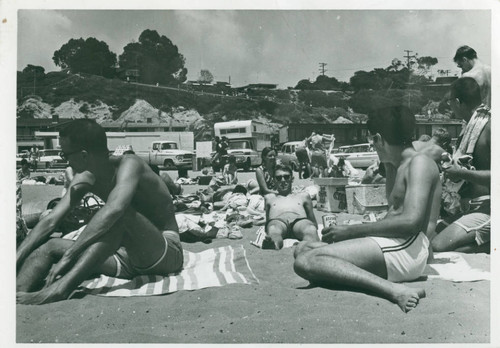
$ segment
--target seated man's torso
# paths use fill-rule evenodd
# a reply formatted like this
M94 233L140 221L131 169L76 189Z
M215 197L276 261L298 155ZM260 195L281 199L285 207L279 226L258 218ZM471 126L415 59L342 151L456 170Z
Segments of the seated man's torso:
M276 195L269 195L274 198L269 198L269 219L278 218L285 216L290 217L302 218L307 217L303 204L304 204L304 199L301 195L297 194L290 194L286 196Z

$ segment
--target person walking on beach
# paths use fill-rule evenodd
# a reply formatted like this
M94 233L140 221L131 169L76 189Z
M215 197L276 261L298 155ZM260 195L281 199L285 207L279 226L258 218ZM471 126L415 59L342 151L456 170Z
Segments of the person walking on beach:
M17 271L17 302L24 304L41 304L67 299L83 280L97 274L130 279L138 275L166 275L181 270L183 262L183 257L172 199L167 187L143 160L135 155L108 157L106 133L93 119L77 119L60 131L61 157L67 159L75 174L67 192L51 213L39 222L17 250L16 261ZM76 241L49 237L68 212L78 203L87 192L93 192L107 203L93 217Z
M403 150L410 150L415 124L415 118L405 106L391 106L370 112L367 126L375 148L386 169L386 191L390 208L385 218L374 223L354 225L332 225L322 231L322 242L302 242L296 247L294 269L297 274L313 283L352 287L378 295L395 303L405 312L412 310L425 295L424 288L415 288L397 283L415 280L421 276L429 256L427 232L435 229L440 207L441 188L437 164L429 157L413 150L413 156L402 157Z
M263 244L263 249L281 249L283 246L283 239L288 238L294 238L303 241L320 241L317 232L318 226L316 221L310 196L307 192L292 194L293 173L291 167L277 164L274 171L274 176L276 183L277 194L270 193L265 196L266 224L266 230L267 237Z

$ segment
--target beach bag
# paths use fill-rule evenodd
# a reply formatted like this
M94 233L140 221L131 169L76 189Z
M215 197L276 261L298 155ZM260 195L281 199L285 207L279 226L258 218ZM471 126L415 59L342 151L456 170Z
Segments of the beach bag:
M80 205L73 208L64 218L59 224L57 228L58 231L63 233L64 235L73 231L77 230L88 223L91 219L103 205L103 202L97 197L92 194L88 194L83 197ZM53 209L59 202L61 198L56 198L48 202L47 209Z

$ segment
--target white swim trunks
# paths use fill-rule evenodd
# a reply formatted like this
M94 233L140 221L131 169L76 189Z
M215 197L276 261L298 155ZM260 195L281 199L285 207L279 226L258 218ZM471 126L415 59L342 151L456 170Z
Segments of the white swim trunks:
M428 250L429 242L426 235L421 232L409 238L396 238L374 237L368 237L375 240L382 250L386 264L388 280L394 282L412 281L420 277L424 270L427 260L429 254Z

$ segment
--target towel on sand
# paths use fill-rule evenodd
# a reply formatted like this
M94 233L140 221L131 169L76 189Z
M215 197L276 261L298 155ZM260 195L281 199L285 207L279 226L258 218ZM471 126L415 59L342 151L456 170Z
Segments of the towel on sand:
M490 280L490 272L478 269L472 268L459 252L443 252L441 253L435 253L433 263L427 264L423 275L428 277L430 279L439 279L448 280L454 282L476 281L485 280Z
M253 284L259 282L251 270L247 259L245 249L239 245L235 247L227 246L210 249L197 253L184 250L184 263L183 270L178 274L171 275L166 277L150 275L138 276L130 280L110 277L102 275L98 278L83 282L79 290L94 295L125 297L134 296L146 296L166 294L182 290L193 290L211 287L223 286L229 284Z

